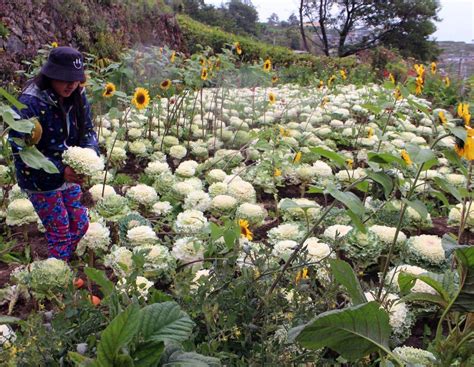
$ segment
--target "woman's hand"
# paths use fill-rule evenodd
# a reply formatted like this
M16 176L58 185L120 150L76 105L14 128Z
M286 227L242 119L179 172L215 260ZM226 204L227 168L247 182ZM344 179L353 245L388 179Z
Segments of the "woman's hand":
M64 178L66 182L76 183L80 185L82 185L84 181L84 180L83 176L76 173L70 166L66 166L64 172Z

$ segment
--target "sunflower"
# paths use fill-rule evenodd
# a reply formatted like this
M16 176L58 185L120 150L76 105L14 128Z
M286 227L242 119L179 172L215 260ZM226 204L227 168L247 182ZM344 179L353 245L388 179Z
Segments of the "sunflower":
M351 169L353 168L353 159L348 158L347 160L346 158L346 163L350 170Z
M438 116L440 121L444 126L447 122L447 119L445 113L443 111L439 111Z
M330 86L331 86L331 85L334 81L336 78L335 74L334 76L333 74L328 80L327 85Z
M324 82L325 81L321 80L319 82L319 87L317 88L322 89L324 86Z
M423 77L419 75L416 79L416 86L415 93L416 95L420 95L422 93L423 89L424 82Z
M208 69L204 67L201 70L201 78L203 81L207 80L208 76Z
M268 97L268 101L269 99L270 104L274 104L276 101L276 96L273 92L269 92Z
M395 79L392 73L389 73L389 80L394 84L396 83Z
M56 43L55 41L51 43L51 47L53 48L57 48L59 46L57 42Z
M474 160L474 129L473 129L468 126L464 127L466 128L467 136L465 142L460 139L456 138L456 142L454 148L459 157L463 157L468 160Z
M446 87L449 87L451 83L450 80L450 79L447 75L443 80Z
M263 65L263 69L265 72L269 72L272 68L272 64L270 59L266 59Z
M275 167L274 173L274 177L280 177L282 175L282 171L280 169L276 168Z
M419 77L423 77L425 72L425 69L423 65L421 64L414 64L414 68L418 76Z
M163 80L160 84L160 89L164 90L168 90L171 87L172 83L170 79L167 79Z
M367 138L370 138L368 139L372 138L373 134L374 136L374 129L371 127L370 126L368 130L368 134Z
M471 115L470 112L469 108L469 104L465 103L461 103L458 105L457 112L458 116L464 120L464 124L468 126L470 126Z
M297 164L298 163L301 161L302 153L303 152L297 152L294 157L293 159L293 163Z
M239 224L240 228L241 236L248 239L248 240L252 240L253 239L253 235L249 228L249 225L248 220L239 219Z
M276 76L272 76L272 82L273 84L278 83L276 82L280 79Z
M140 87L137 87L135 91L134 95L132 99L132 103L134 104L136 108L140 110L147 107L150 101L149 93L148 90Z
M347 75L345 70L343 69L341 69L340 72L340 74L343 80L346 80L347 79Z
M397 87L394 92L394 96L396 100L398 100L402 99L402 95L399 87Z
M402 150L401 152L401 156L403 160L404 160L407 165L412 165L413 162L412 161L407 151L406 150Z
M240 55L242 54L242 50L241 46L239 42L235 42L234 44L234 48L235 48L237 54Z
M199 59L199 64L202 66L204 66L206 62L205 58L201 57Z
M110 82L105 85L105 88L102 94L103 97L108 98L112 97L116 91L116 86L112 83Z
M296 276L295 278L295 282L298 283L300 282L300 280L308 279L309 278L308 273L308 268L303 268L302 270L298 271Z
M432 62L431 65L431 72L432 74L436 74L437 69L437 65L436 62Z
M175 62L176 55L176 51L172 51L170 58L170 62L173 63Z
M279 128L280 134L283 137L289 137L291 136L290 131L282 127Z

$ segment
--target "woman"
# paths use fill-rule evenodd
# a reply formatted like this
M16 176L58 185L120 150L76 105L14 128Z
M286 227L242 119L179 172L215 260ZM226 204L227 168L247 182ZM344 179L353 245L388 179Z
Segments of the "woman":
M23 162L18 153L22 148L13 142L11 138L26 138L25 134L14 131L10 132L9 137L14 155L17 181L20 187L26 192L42 222L46 230L49 256L69 261L79 241L87 230L89 223L86 209L80 202L82 194L81 187L82 179L71 167L62 165L62 153L70 146L88 147L99 153L96 134L93 129L90 108L84 89L79 85L86 80L84 71L83 58L80 52L70 47L58 47L51 50L47 61L43 66L38 76L27 84L18 100L26 106L18 112L22 118L36 118L41 126L35 128L37 132L43 130L36 147L58 168L59 173L53 174L29 167Z

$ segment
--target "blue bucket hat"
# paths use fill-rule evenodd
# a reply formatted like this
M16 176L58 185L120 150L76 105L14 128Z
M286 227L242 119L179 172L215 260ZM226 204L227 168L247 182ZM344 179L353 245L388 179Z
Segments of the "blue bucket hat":
M68 82L79 81L84 82L86 78L84 71L83 57L81 53L75 49L70 47L62 46L63 47L58 47L51 50L47 62L42 66L41 73L49 78Z

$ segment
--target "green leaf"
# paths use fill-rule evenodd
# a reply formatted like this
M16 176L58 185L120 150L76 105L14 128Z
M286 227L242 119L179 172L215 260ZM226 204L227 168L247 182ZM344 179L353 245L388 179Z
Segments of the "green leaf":
M437 274L429 272L422 274L416 275L407 273L402 271L398 277L398 282L401 294L407 294L415 284L416 280L420 280L432 287L441 296L444 301L448 302L450 297L448 291L443 287L442 280L442 275Z
M361 105L361 107L362 107L373 113L377 115L378 114L382 112L382 108L380 106L370 103L366 103Z
M31 133L31 132L34 127L34 123L27 119L14 119L12 112L8 111L4 111L2 115L3 118L6 123L14 130L23 133L27 133L27 134Z
M69 351L68 353L68 357L70 361L74 363L75 366L83 367L90 366L94 365L94 361L91 359L76 352Z
M431 149L424 149L426 148L421 149L418 145L409 143L406 144L406 149L412 161L417 164L420 165L433 160L437 161L436 157L434 153Z
M140 323L141 314L138 305L133 304L116 316L102 333L100 342L98 346L97 355L97 361L100 366L115 366L115 359L120 348L128 344L134 337L140 329L141 321Z
M408 293L406 296L402 297L401 301L408 302L426 302L439 305L440 307L445 308L447 307L447 303L441 296L428 293L418 292L414 292L412 293Z
M389 323L389 317L386 311L382 309L378 303L374 301L340 310L332 310L321 314L307 324L296 328L290 329L289 334L289 340L296 340L302 346L307 349L316 350L325 347L332 349L351 362L368 355L373 352L377 352L381 349L390 355L389 344L389 339L391 331Z
M346 163L346 158L338 153L321 148L317 147L312 147L311 146L310 151L314 153L324 157L328 159L334 163L339 167L344 167Z
M474 312L474 246L465 246L467 247L455 250L455 255L461 268L460 270L461 288L451 308L452 311L467 312Z
M441 192L440 191L436 191L432 190L434 191L430 191L430 195L431 195L443 203L444 206L447 207L450 205L448 200L446 196Z
M8 102L16 108L21 111L23 109L27 107L27 106L18 101L15 97L8 93L4 88L0 87L0 95L4 97Z
M401 158L397 156L393 155L389 153L380 153L368 152L368 158L369 162L372 162L380 164L390 165L394 163L397 163L403 166L405 165L405 161Z
M367 181L363 181L356 184L355 187L356 188L361 191L365 193L368 192L369 186L369 182Z
M223 234L223 230L216 224L212 222L210 222L210 225L211 239L214 241L220 238Z
M458 167L465 176L467 175L467 169L455 151L451 149L443 150L443 154L446 159L448 159L449 162Z
M181 342L187 340L189 337L195 324L184 311L182 311L178 304L174 302L164 302L146 306L141 311L142 316L141 320L140 331L145 341L172 341Z
M343 192L339 190L333 185L328 185L326 190L330 195L343 204L350 210L356 214L356 215L363 216L365 212L364 206L358 197L354 194L350 192Z
M298 208L305 209L313 208L317 208L317 206L312 204L299 204L292 200L287 198L283 199L280 205L280 209L283 210Z
M216 358L206 356L193 352L185 352L181 346L177 345L167 345L165 352L160 362L160 366L167 367L220 367L221 365L220 361Z
M346 289L350 296L354 305L362 304L368 302L358 280L354 271L350 265L346 262L342 260L338 259L330 259L329 262L331 269L333 275L336 281L340 284Z
M424 113L428 115L430 115L430 112L428 107L422 104L417 102L414 100L410 98L408 99L407 100L408 104L418 109Z
M22 149L19 153L20 157L26 165L32 168L37 169L42 169L48 173L52 174L59 173L59 171L56 166L39 151L36 147L32 146L33 147L26 147Z
M113 282L108 279L104 271L99 270L91 267L85 267L84 271L88 278L100 286L101 290L103 293L105 297L107 297L114 292L115 288Z
M16 317L3 315L0 315L0 324L13 324L18 322L22 320L21 319Z
M414 200L410 201L406 199L403 199L404 204L405 203L412 208L420 215L423 220L427 218L428 214L429 214L427 209L424 203L419 200Z
M373 180L383 186L384 192L385 197L388 198L391 192L393 191L394 185L392 178L390 176L383 172L379 172L368 171L367 176Z
M456 137L463 141L466 141L467 137L467 132L465 128L460 126L453 126L448 128L451 133Z
M139 344L133 354L134 364L135 367L151 367L156 366L160 359L163 353L164 349L164 342L160 341L150 341Z
M360 232L365 233L367 232L367 228L366 227L362 221L359 216L350 210L347 209L346 212L349 217L350 217L352 222Z
M434 181L439 188L445 192L446 192L453 196L457 201L462 202L463 200L463 196L457 188L450 184L444 179L442 179L437 177L433 179L435 180Z
M305 192L310 193L320 194L324 193L324 189L316 187L317 186L310 186L308 190Z

